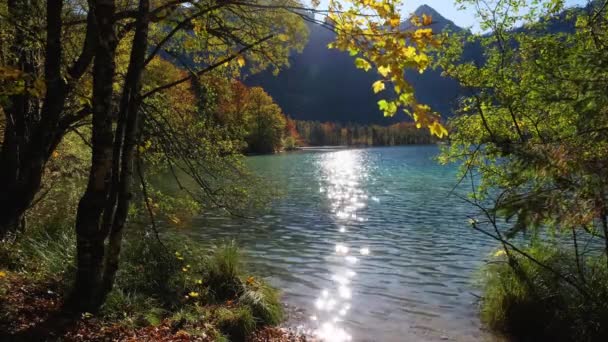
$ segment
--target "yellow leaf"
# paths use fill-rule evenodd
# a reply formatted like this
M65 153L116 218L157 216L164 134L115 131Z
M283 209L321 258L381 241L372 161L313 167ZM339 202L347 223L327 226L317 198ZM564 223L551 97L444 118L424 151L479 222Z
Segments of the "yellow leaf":
M378 71L383 77L387 77L391 70L390 67L380 66L379 68L378 66Z
M285 42L289 41L289 36L286 34L279 34L278 37L279 40L283 42Z
M189 297L193 297L194 298L199 297L199 293L197 292L191 292L187 295L189 295Z
M59 152L55 151L52 153L52 157L54 158L58 158L60 156Z
M239 66L240 68L241 66L241 68L245 66L246 62L244 57L242 56L238 56L237 58L237 62Z
M448 135L448 131L439 122L435 121L429 127L431 134L436 136L440 138L444 138L443 137Z
M6 277L7 274L5 273L7 272L1 271L0 272L0 278L2 278Z
M423 14L422 17L423 18L422 22L424 26L427 26L432 24L432 16L428 16L425 14Z
M369 71L371 68L371 64L366 60L362 58L357 58L355 61L355 66L360 69L362 69L366 71Z
M501 249L497 251L492 255L495 257L499 257L504 255L507 253L503 250L505 249Z
M380 81L376 81L373 85L373 89L374 93L378 93L383 90L385 89L385 83L384 85L383 81L379 80Z
M389 24L393 27L397 27L401 24L400 23L401 20L399 16L394 16L389 20Z

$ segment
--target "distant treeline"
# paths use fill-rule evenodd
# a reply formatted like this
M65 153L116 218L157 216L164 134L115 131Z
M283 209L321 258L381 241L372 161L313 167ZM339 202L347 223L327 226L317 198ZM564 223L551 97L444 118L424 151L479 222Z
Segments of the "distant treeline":
M389 146L419 144L430 144L435 143L437 139L430 136L428 129L418 129L414 123L404 122L389 126L331 123L333 122L327 122L290 120L289 126L295 126L298 136L298 141L299 145L319 146L328 145L365 146Z

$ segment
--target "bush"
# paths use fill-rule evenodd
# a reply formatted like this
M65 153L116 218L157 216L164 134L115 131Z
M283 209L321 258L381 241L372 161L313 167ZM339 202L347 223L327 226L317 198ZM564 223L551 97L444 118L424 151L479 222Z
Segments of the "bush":
M572 285L545 268L520 255L515 255L513 261L509 263L505 256L491 262L482 270L481 279L484 295L481 305L481 318L490 328L502 332L522 341L537 341L541 340L562 341L608 341L608 274L604 256L589 257L580 261L582 272L578 273L578 268L574 254L554 246L533 244L526 252L537 260L562 274L570 276L577 275L575 279L586 294L583 294Z

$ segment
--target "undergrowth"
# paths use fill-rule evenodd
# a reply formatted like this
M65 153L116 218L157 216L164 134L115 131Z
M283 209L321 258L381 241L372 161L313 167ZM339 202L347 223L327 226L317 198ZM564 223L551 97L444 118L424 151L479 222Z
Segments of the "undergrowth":
M132 231L126 236L115 286L97 315L99 319L133 328L167 323L195 335L200 334L213 335L214 340L242 341L254 331L265 326L276 325L282 320L283 312L277 291L262 280L248 274L242 266L242 256L235 242L228 242L210 249L202 248L199 244L180 235L163 236L161 243L153 234L148 235L138 231ZM57 226L29 231L14 242L2 242L0 246L0 269L20 273L35 282L42 282L52 278L64 285L62 292L67 294L74 275L75 240L71 225Z
M506 255L497 256L483 268L480 279L483 290L483 299L481 303L481 320L494 330L502 332L519 341L608 341L608 275L605 256L597 254L581 258L577 264L574 254L564 249L535 243L524 251L551 270L544 267L517 253L513 253L513 258L510 263ZM558 276L555 271L568 279Z

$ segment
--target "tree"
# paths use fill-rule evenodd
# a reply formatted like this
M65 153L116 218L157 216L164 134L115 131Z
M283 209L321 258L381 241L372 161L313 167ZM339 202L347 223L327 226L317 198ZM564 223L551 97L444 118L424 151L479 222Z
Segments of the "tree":
M421 17L413 16L412 23L418 28L414 30L401 30L400 0L353 0L345 1L331 0L329 5L330 9L329 22L325 24L333 26L337 33L336 41L328 47L347 51L355 58L355 67L368 71L374 66L380 77L372 86L373 92L378 93L386 89L387 85L393 85L394 96L378 101L379 109L387 116L393 116L400 109L413 118L418 128L425 127L433 134L440 138L449 134L440 121L440 115L432 110L428 105L422 104L416 100L413 87L405 78L405 71L413 69L422 73L430 64L431 60L427 52L429 46L439 46L440 42L428 26L432 23L432 17L425 15Z
M289 51L301 49L306 36L304 20L315 20L297 0L283 0L271 3L263 0L129 1L103 0L84 3L58 0L42 1L8 1L0 2L3 29L10 33L6 44L2 44L0 79L3 112L5 120L0 158L0 239L15 231L39 189L46 164L66 132L82 125L90 125L92 157L87 187L80 201L76 221L77 243L77 272L73 293L68 303L76 311L95 311L111 289L118 263L123 232L132 198L134 171L139 163L138 146L144 146L142 124L151 132L162 133L162 147L169 169L180 165L210 199L216 194L212 182L201 174L205 167L192 151L209 151L185 139L220 121L204 108L204 87L198 78L212 73L222 77L233 77L242 72L255 72L271 67L276 70L288 64ZM397 94L410 94L410 88L400 80L406 66L423 70L427 63L421 53L401 55L406 38L414 40L418 53L433 41L429 30L400 34L394 25L397 1L356 1L352 9L342 11L338 2L331 2L331 17L339 34L336 46L358 53L377 65L380 73L397 86ZM189 82L199 99L198 113L206 117L185 134L177 134L175 129L164 130L163 113L156 100L170 89ZM142 82L145 72L160 54L187 71L183 77L147 87ZM425 107L414 105L414 116L421 126L428 126L436 134L445 134L435 115L428 114ZM269 121L263 115L258 127L274 133L284 130L276 108L272 108ZM415 104L408 95L398 100L380 104L388 114L395 105ZM233 151L227 144L212 151ZM367 16L366 9L372 9L378 16ZM356 64L368 69L366 64L357 59Z
M476 229L500 242L513 268L518 268L513 255L531 256L509 238L526 231L538 232L546 229L553 233L564 233L573 247L575 262L580 267L575 274L561 273L532 258L537 265L554 273L557 278L586 298L594 290L587 287L581 247L576 243L583 235L602 238L605 256L608 264L607 185L608 137L605 125L608 113L608 97L604 89L608 76L606 46L608 42L606 1L593 2L585 10L573 9L563 12L560 1L542 1L524 11L519 1L492 1L481 7L482 28L492 29L492 35L473 37L483 44L485 62L481 65L461 60L463 38L457 38L444 53L441 63L446 73L458 80L472 94L462 100L460 114L450 122L452 144L444 153L444 161L462 161L461 174L463 180L469 180L474 190L469 201L482 211L481 218L472 218L471 225ZM558 20L576 23L574 31L547 29ZM525 22L524 29L514 29L519 22ZM477 4L476 0L460 2Z
M64 8L64 1L3 1L0 5L0 15L3 19L2 30L8 34L3 37L0 59L0 101L5 118L2 145L0 152L0 239L17 230L25 212L40 188L43 171L48 160L65 133L91 112L90 108L81 98L77 89L81 86L80 82L93 58L95 26L92 15L88 15L85 21L89 23L83 39L72 32L63 32L64 20L74 18L74 8ZM76 40L82 40L80 52L65 48ZM38 16L37 13L46 13L45 17Z
M271 153L280 149L286 124L286 119L279 106L273 102L273 100L261 87L253 87L247 91L245 110L244 108L245 128L247 133L245 139L247 143L247 151L255 153Z
M257 2L232 4L228 2L215 3L198 2L193 8L181 7L172 13L179 22L165 34L169 21L161 25L161 37L151 54L147 55L149 40L155 41L155 32L151 25L152 10L148 0L140 0L135 15L134 32L130 46L130 56L120 98L116 126L112 121L112 81L116 72L114 65L117 43L115 39L116 27L112 19L117 16L114 1L90 3L98 29L98 39L93 72L93 136L92 140L93 154L88 186L80 202L76 221L78 264L75 284L69 305L78 310L95 311L103 302L106 295L111 290L118 265L122 236L132 195L132 182L141 113L140 108L147 98L221 67L226 68L229 62L234 60L238 67L244 65L242 53L251 49L250 61L253 68L262 66L267 63L266 54L279 54L288 52L281 43L278 49L261 46L273 38L273 27L268 27L268 20L272 18L284 24L283 28L289 28L289 16L277 19L277 11L269 11L253 16L244 7ZM207 66L198 71L192 70L188 76L142 93L142 78L143 70L161 48L170 49L173 35L179 43L169 53L193 51L198 45L213 42L216 46L194 60ZM245 22L252 21L248 30L226 27L227 21L219 20L217 26L211 25L203 18L220 19L223 15L232 16L235 12L241 15L239 19ZM193 25L195 36L184 33L186 25ZM208 185L202 178L196 177L200 186L204 188ZM191 155L182 155L182 160L191 159ZM190 169L192 177L198 170ZM257 53L265 54L259 58Z

